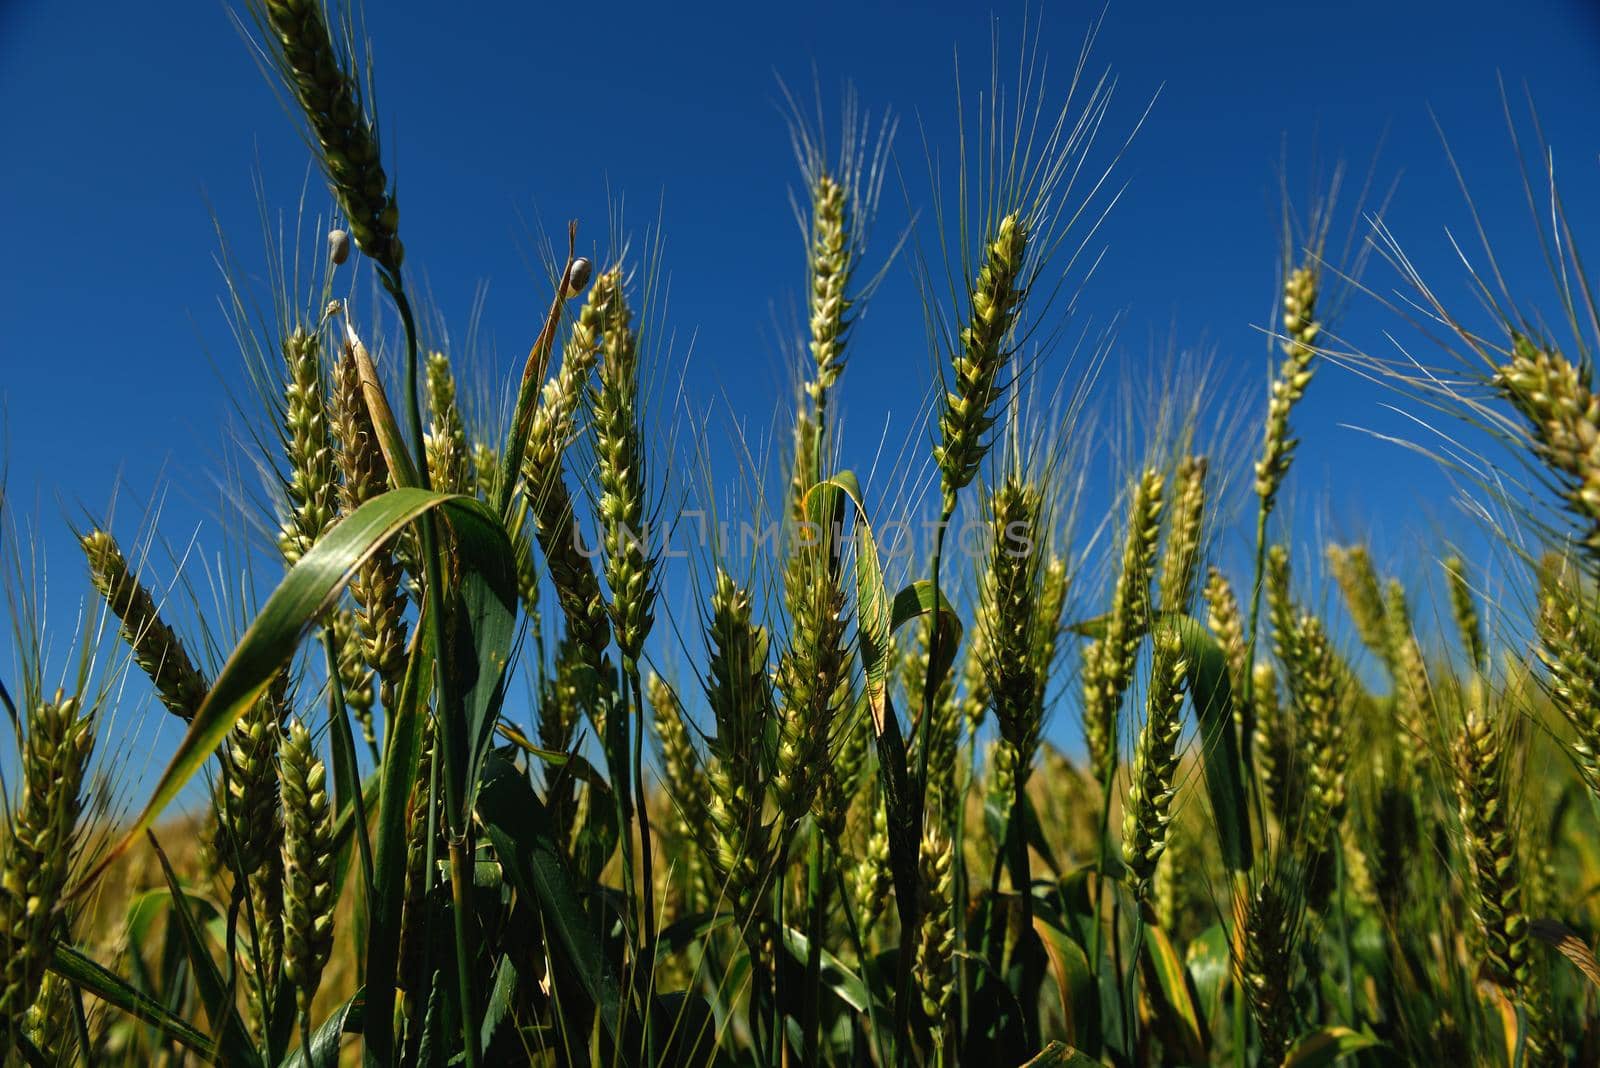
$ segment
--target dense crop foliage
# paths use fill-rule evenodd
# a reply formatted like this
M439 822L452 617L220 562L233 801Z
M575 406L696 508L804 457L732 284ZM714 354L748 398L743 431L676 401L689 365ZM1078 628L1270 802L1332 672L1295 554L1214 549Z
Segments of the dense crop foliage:
M264 527L283 566L245 627L203 618L185 635L149 563L99 526L79 534L96 615L72 670L49 672L22 553L6 573L18 664L1 693L18 741L0 850L0 1063L13 1064L441 1065L618 1064L1567 1064L1597 1059L1594 887L1600 876L1600 406L1593 379L1599 317L1552 191L1561 303L1545 318L1483 289L1498 335L1467 328L1428 291L1380 225L1369 245L1407 273L1448 374L1364 356L1330 340L1335 295L1359 265L1330 263L1328 202L1286 243L1272 367L1247 437L1209 431L1232 398L1151 383L1115 434L1091 425L1092 360L1050 382L1070 281L1111 188L1092 151L1109 84L1077 79L1059 104L1037 83L970 135L954 202L936 215L950 263L918 264L940 376L917 441L927 476L886 497L852 472L835 393L849 378L853 328L882 268L868 239L889 150L852 113L832 151L800 121L806 333L783 471L752 471L754 548L703 534L684 565L667 548L692 502L716 512L722 465L682 479L649 384L664 379L655 253L580 255L574 226L523 370L482 412L423 333L356 39L315 0L256 0L255 27L325 176L337 219L322 267L265 322L239 315L267 429L255 437L276 493ZM1327 363L1350 364L1486 431L1528 477L1485 479L1499 514L1518 517L1501 596L1486 596L1486 569L1440 543L1434 584L1390 572L1362 545L1297 542L1279 504L1295 460L1295 409ZM177 754L130 814L117 812L95 754L118 737L124 675L149 677L152 713L182 721ZM1080 529L1086 461L1128 440L1108 520ZM931 535L906 562L889 546L888 525L927 514ZM1077 720L1086 743L1082 767L1046 741L1049 717ZM370 269L386 302L362 322L352 277ZM694 612L669 612L668 579L692 584ZM1250 547L1237 574L1216 548L1228 533ZM1446 619L1450 642L1425 641L1421 613ZM196 816L176 813L179 796L210 799ZM667 628L684 655L653 658Z

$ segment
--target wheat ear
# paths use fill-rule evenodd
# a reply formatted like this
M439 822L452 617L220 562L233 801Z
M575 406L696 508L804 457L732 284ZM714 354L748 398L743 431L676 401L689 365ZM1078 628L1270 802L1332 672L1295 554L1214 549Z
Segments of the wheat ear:
M1124 807L1122 856L1132 876L1133 891L1148 914L1154 919L1151 891L1157 865L1167 845L1175 795L1183 705L1187 688L1188 665L1176 633L1163 631L1154 643L1153 662L1146 716L1136 746L1127 801Z
M64 893L77 846L78 824L82 807L81 788L94 743L93 720L80 714L80 700L58 693L52 700L39 701L27 711L27 732L21 751L21 791L0 856L0 947L5 951L0 963L0 1036L12 1036L37 998L51 956L53 941L64 907Z
M150 677L159 699L173 713L186 721L192 720L208 692L208 684L194 666L176 633L162 619L151 594L130 569L117 543L108 532L95 529L79 539L88 562L92 584L121 623L120 631L141 669Z
M308 1028L311 1006L333 946L333 827L326 782L326 767L316 753L308 730L296 719L285 728L280 754L283 810L284 978L292 985L303 1026Z
M1291 436L1290 417L1293 408L1302 398L1313 374L1312 358L1320 326L1315 320L1315 307L1318 290L1318 272L1310 265L1293 269L1285 283L1282 304L1283 361L1271 385L1261 458L1255 463L1256 491L1261 500L1263 517L1272 512L1280 486L1290 465L1297 440Z

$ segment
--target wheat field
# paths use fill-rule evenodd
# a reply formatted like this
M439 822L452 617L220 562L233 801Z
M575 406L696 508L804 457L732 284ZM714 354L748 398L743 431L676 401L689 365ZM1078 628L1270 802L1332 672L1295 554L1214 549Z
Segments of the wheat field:
M685 447L662 410L680 376L662 319L666 256L656 233L595 245L582 219L561 231L522 370L508 381L460 379L409 266L395 182L357 22L318 0L251 0L241 13L323 180L296 222L308 253L256 317L230 289L258 430L243 445L268 492L245 497L275 559L212 613L150 549L153 532L97 516L76 528L85 618L63 653L14 506L0 497L12 663L0 668L15 757L6 765L0 831L0 1064L331 1065L1319 1065L1600 1063L1600 312L1552 176L1523 170L1551 277L1508 287L1486 245L1476 307L1454 307L1425 282L1384 220L1381 199L1341 203L1335 176L1314 203L1287 206L1279 262L1262 264L1271 370L1257 388L1229 391L1200 374L1131 383L1133 400L1097 408L1110 377L1106 342L1075 343L1067 292L1115 198L1116 145L1130 131L1104 130L1108 84L1075 76L1063 91L1031 80L964 129L931 241L868 240L894 150L847 106L831 143L799 108L802 340L781 441L703 434ZM1357 373L1427 417L1449 447L1420 443L1471 502L1489 547L1479 559L1417 516L1431 575L1384 559L1363 538L1317 539L1286 516L1296 477L1297 406L1328 375ZM927 404L890 477L843 428L853 329L897 251L918 277L938 379L885 401ZM130 798L111 770L130 718L171 719L181 737L171 760ZM1397 355L1340 336L1340 309L1360 301L1382 306L1430 342ZM1089 460L1111 459L1117 481L1109 515L1083 506ZM1399 273L1399 297L1363 282L1374 266ZM1519 306L1509 292L1543 282L1549 302Z

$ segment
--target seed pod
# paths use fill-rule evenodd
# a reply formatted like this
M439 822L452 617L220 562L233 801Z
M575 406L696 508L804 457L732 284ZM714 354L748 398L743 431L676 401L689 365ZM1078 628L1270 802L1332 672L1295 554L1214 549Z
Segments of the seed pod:
M332 229L328 235L329 254L332 263L336 266L344 264L348 258L350 250L350 238L346 231L339 229Z
M567 274L567 280L565 296L570 298L583 291L590 279L592 271L591 261L585 257L577 257L572 262Z

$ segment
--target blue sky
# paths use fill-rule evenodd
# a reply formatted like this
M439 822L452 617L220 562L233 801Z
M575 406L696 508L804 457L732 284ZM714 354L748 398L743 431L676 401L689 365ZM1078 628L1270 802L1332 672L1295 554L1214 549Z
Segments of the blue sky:
M489 372L507 374L522 358L548 294L537 261L538 235L580 218L584 242L605 241L608 203L623 193L636 230L660 216L672 292L667 321L690 360L687 394L743 410L761 433L792 378L773 322L789 322L803 284L801 250L786 198L796 180L777 79L807 91L815 69L828 117L847 78L871 112L899 115L899 180L890 178L872 253L882 258L912 207L927 207L924 142L949 157L955 145L955 57L971 90L987 76L992 17L984 5L840 3L777 5L451 4L375 3L368 12L388 164L398 179L408 262L460 339L486 283L480 337ZM59 619L81 595L80 566L66 524L103 511L119 491L119 535L134 536L140 501L164 487L163 538L206 541L227 442L219 430L246 384L221 310L213 214L248 267L259 261L256 173L272 204L291 210L307 174L305 149L222 4L200 3L156 17L134 4L12 2L0 7L0 385L10 508L39 522L52 573L50 606ZM1169 343L1210 353L1227 404L1260 404L1277 245L1279 162L1287 159L1292 193L1344 158L1358 183L1376 153L1379 182L1400 181L1388 217L1395 232L1446 296L1471 299L1443 234L1469 222L1429 110L1446 133L1514 276L1537 298L1546 291L1506 133L1497 76L1536 101L1580 235L1600 217L1593 118L1600 110L1600 13L1583 1L1274 4L1112 3L1090 65L1119 79L1104 138L1121 138L1161 93L1116 173L1129 187L1098 236L1106 254L1079 301L1079 322L1123 319L1111 379L1156 376ZM1407 433L1379 386L1328 368L1296 418L1304 442L1293 479L1338 531L1372 529L1380 547L1403 553L1408 533L1453 514L1432 465L1343 424ZM906 434L931 366L907 259L896 263L857 334L841 402L868 460L889 413L891 441ZM994 7L1001 47L1010 54L1033 18L1060 87L1099 4ZM1354 301L1338 332L1374 350L1397 319L1371 301ZM1394 278L1379 267L1369 281L1388 290Z

